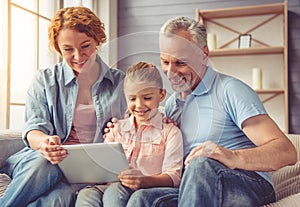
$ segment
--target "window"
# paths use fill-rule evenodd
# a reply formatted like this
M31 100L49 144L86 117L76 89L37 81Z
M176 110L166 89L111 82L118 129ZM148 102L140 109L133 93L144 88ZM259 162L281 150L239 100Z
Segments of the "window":
M64 7L75 6L85 6L95 11L97 0L64 0L56 1L34 0L1 0L0 17L1 27L0 38L0 125L0 129L6 128L13 129L22 129L24 122L25 99L27 89L36 70L48 67L58 62L59 58L56 53L51 53L48 48L48 38L47 29L50 21L57 9Z

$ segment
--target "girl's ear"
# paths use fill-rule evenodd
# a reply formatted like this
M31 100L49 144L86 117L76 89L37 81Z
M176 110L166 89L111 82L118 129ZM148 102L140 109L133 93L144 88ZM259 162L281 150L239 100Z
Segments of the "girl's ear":
M165 98L166 96L166 90L164 89L162 89L160 95L161 95L160 100L161 103Z

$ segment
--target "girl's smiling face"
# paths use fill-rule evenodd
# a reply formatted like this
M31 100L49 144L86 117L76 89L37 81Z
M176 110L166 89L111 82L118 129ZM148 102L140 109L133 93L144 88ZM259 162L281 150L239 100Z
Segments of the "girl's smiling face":
M150 87L144 88L139 86L133 82L127 82L124 86L125 95L127 100L128 109L131 114L135 117L135 123L137 128L144 122L146 122L154 116L157 112L157 110L161 101L165 98L166 92L165 90L158 88L154 87Z
M84 69L88 69L92 67L88 67L86 66L91 65L95 62L96 56L96 51L97 43L93 38L88 36L84 33L76 31L77 30L68 29L65 29L61 30L57 39L58 45L64 59L70 67L74 70L76 74L82 73Z

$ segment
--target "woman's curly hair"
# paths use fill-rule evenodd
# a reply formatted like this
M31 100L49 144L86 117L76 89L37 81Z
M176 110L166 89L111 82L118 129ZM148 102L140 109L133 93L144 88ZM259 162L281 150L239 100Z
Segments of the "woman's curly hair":
M85 33L87 36L91 37L96 41L98 46L106 41L106 35L104 30L104 25L98 17L89 9L85 7L67 7L69 8L64 8L57 11L50 24L48 28L48 32L49 46L50 48L54 48L60 55L61 53L58 44L57 39L59 34L61 30L66 29L70 29L75 30L79 32Z

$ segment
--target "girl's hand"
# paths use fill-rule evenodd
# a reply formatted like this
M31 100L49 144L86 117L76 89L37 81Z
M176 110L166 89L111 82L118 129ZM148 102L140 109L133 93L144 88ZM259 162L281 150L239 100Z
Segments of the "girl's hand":
M123 185L127 187L131 188L135 190L147 187L146 176L144 176L140 170L136 169L130 169L132 168L128 169L127 169L120 173L120 175L118 176L122 184Z
M67 155L67 151L61 147L61 142L59 136L53 135L55 136L50 136L42 142L40 143L39 150L42 155L49 161L53 164L57 164L63 160Z

